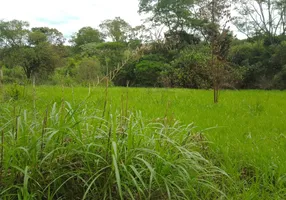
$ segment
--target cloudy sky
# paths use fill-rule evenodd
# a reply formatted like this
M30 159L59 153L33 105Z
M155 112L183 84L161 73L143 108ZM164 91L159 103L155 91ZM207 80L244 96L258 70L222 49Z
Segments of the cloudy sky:
M1 0L0 15L0 19L9 20L17 19L20 20L28 21L31 27L37 27L46 26L57 29L63 33L66 38L68 38L74 33L84 26L90 26L96 28L104 19L112 19L119 16L133 26L140 25L142 18L138 13L138 0ZM234 31L236 35L242 37L244 36Z
M60 31L67 37L81 28L85 26L89 26L97 28L102 21L106 19L112 19L119 16L129 23L133 26L140 25L141 23L141 18L137 12L138 10L138 0L4 0L1 1L0 14L0 19L9 20L15 19L28 21L31 27L46 26L56 28Z

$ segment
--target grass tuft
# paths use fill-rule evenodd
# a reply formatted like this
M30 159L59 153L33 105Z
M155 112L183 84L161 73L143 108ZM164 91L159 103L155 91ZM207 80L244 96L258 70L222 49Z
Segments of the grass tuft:
M103 118L101 110L91 109L83 104L72 105L64 100L59 106L56 102L48 105L43 113L35 113L39 117L35 120L33 110L26 110L20 109L16 119L12 116L0 114L4 125L1 129L2 135L0 196L4 199L12 199L16 197L20 199L134 199L191 199L213 197L217 198L224 196L215 180L218 177L224 177L225 173L216 167L199 153L200 142L193 139L192 126L185 126L177 122L169 124L165 121L161 123L146 122L140 114L124 111L124 117L121 111L113 113L107 110ZM7 105L7 110L16 108Z

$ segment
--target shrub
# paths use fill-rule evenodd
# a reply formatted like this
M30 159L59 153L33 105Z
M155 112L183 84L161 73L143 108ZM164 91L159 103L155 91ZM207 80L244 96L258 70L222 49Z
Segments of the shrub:
M211 87L211 75L210 71L211 71L209 64L210 58L210 48L203 46L196 47L191 47L180 52L179 56L171 63L174 68L172 76L174 86L178 87L195 88L207 88Z
M8 68L4 66L2 69L3 73L3 83L8 84L14 83L23 84L27 81L25 74L25 73L22 67L17 66L12 68Z
M23 99L29 96L27 93L26 89L25 91L25 86L22 86L16 83L10 85L6 85L1 89L0 94L2 96L2 100L7 101L16 101L22 99Z
M87 85L90 83L94 83L98 82L99 78L102 77L102 74L100 62L95 58L84 58L79 64L78 68L77 69L76 80L77 78L78 83L85 85Z
M284 66L281 71L274 76L273 84L275 88L282 89L286 89L286 66Z

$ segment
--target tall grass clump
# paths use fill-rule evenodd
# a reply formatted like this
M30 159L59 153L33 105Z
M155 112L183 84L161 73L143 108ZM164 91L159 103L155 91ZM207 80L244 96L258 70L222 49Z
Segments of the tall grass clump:
M161 123L157 122L146 122L139 111L132 113L128 110L112 112L109 105L105 106L103 111L85 104L85 102L73 105L63 100L61 103L50 103L44 111L38 111L35 119L33 110L26 109L17 104L2 104L0 116L0 133L1 139L0 154L0 199L45 199L49 200L56 199L166 199L216 199L225 197L220 187L221 180L227 176L224 172L216 167L202 156L201 140L197 139L192 125L182 125L177 122L165 121Z

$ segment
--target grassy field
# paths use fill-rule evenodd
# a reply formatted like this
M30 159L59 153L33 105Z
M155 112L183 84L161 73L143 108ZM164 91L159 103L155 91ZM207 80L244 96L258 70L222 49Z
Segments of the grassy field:
M120 88L88 88L40 87L6 86L1 89L0 123L1 141L1 166L0 195L2 199L286 199L286 93L281 91L221 91L218 105L212 103L212 90Z

